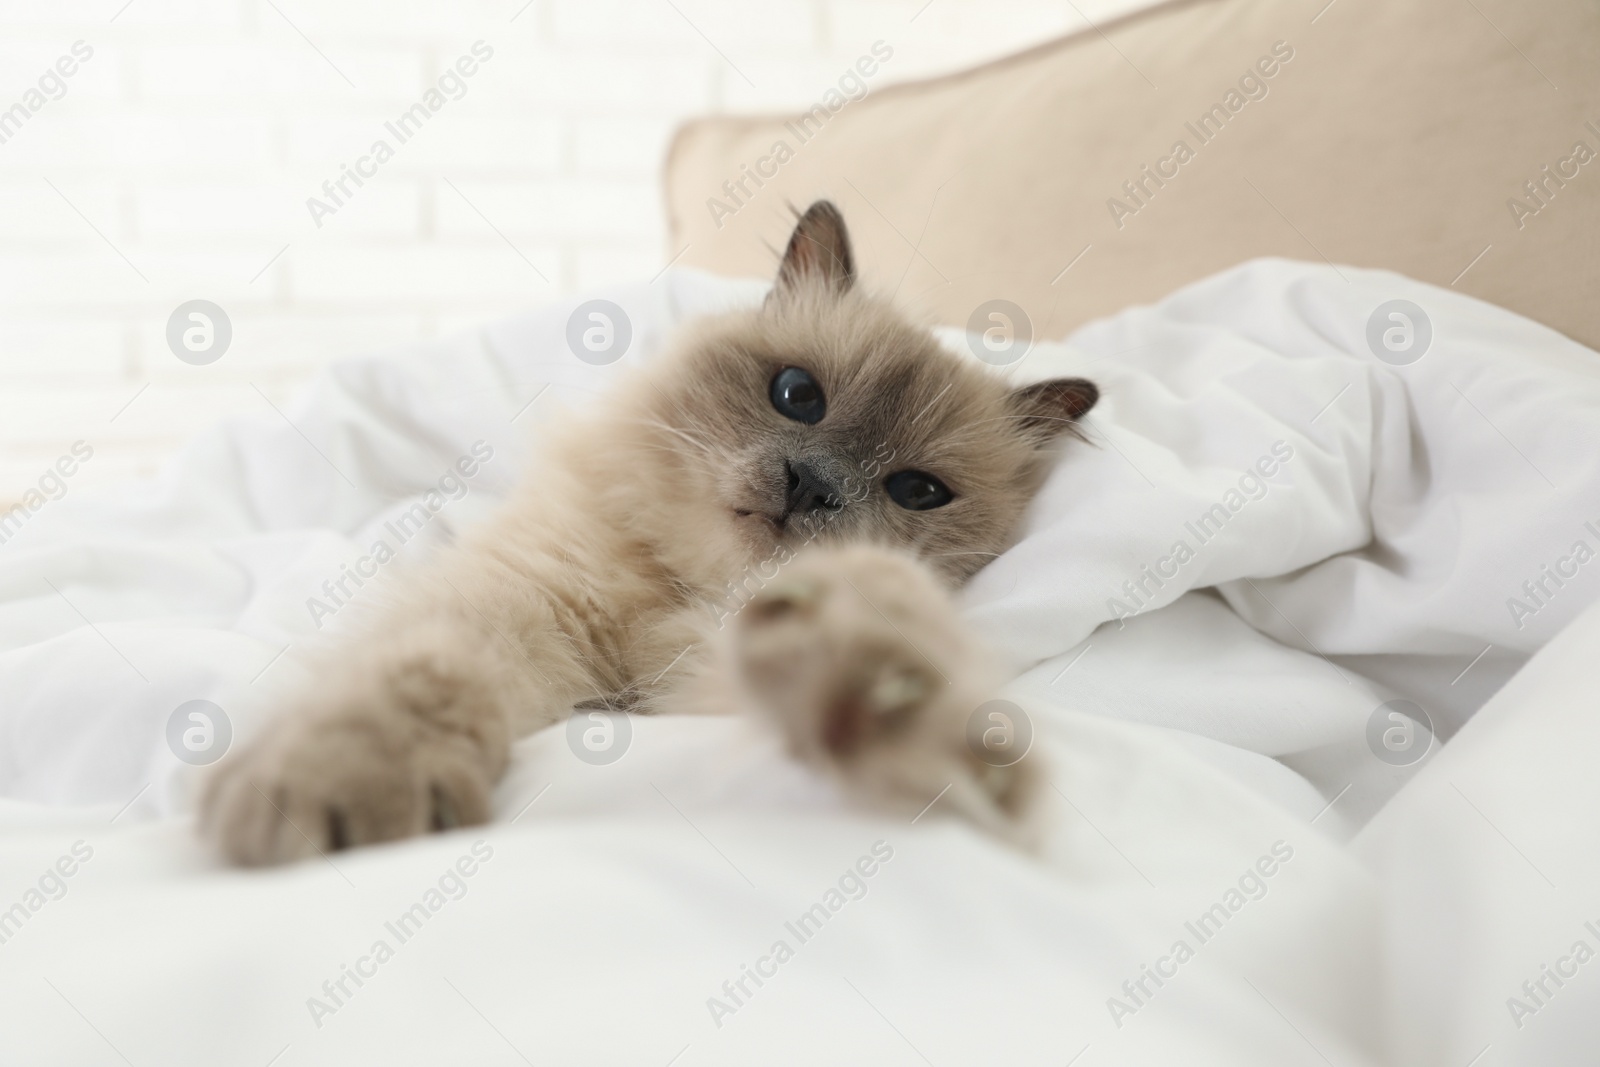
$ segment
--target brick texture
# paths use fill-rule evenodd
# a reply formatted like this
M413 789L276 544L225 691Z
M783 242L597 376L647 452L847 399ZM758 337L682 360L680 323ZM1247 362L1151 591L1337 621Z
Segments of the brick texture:
M792 0L131 0L0 0L0 502L13 500L79 438L96 448L73 487L151 472L184 440L220 416L262 414L261 394L283 398L330 359L452 331L580 289L654 274L667 261L658 169L675 123L698 113L782 110L812 103L879 38L895 49L871 88L967 66L1145 5L1138 0ZM202 297L223 306L234 324L230 352L205 368L180 363L165 346L165 322L177 304ZM402 145L386 129L433 88L443 102ZM335 211L314 220L305 202L358 166L371 172L358 187L349 177ZM361 163L380 137L396 146L391 160ZM494 51L474 58L475 41Z

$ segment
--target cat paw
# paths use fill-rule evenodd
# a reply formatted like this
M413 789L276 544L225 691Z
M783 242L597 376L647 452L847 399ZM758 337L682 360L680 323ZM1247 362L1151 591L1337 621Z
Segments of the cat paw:
M1000 680L996 668L957 615L951 597L925 565L891 550L857 546L813 550L800 554L746 604L733 621L730 646L734 673L752 705L777 725L793 755L836 776L850 791L875 803L915 815L936 799L983 829L1020 844L1029 841L1040 758L997 759L974 740L973 723Z
M275 864L488 821L492 788L506 762L510 741L494 717L475 713L449 684L434 676L422 686L395 679L297 711L235 757L224 762L209 781L200 806L200 828L231 862L249 867Z

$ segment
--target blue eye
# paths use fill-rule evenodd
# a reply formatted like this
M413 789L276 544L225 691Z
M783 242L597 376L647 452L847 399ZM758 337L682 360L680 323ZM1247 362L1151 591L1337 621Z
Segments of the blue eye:
M770 398L775 410L789 419L808 424L814 424L822 420L826 412L826 401L820 385L810 373L797 367L787 367L777 373L770 386Z
M953 493L937 478L921 471L902 471L891 475L884 481L885 488L892 500L902 508L915 511L931 510L947 505L953 498Z

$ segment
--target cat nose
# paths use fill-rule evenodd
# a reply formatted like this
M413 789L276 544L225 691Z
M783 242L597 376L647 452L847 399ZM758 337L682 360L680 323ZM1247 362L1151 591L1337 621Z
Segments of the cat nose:
M818 510L835 511L843 506L843 496L814 468L804 461L786 461L787 488L785 516L798 512L802 514Z

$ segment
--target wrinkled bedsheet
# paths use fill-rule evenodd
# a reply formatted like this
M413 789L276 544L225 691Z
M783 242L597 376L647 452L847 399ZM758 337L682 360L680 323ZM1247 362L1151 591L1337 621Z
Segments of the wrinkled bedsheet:
M1265 259L1001 359L976 336L944 335L1019 380L1078 373L1101 384L1103 399L1035 502L1025 536L961 593L968 618L1017 668L1008 696L1026 710L1053 775L1044 856L1021 856L944 818L936 799L913 824L852 810L745 719L635 719L623 758L600 766L578 758L562 725L520 742L491 826L261 874L221 870L192 836L189 808L202 767L182 759L188 729L235 748L261 727L302 672L300 651L359 616L375 594L346 573L400 574L489 510L517 476L537 477L536 427L660 350L680 320L761 299L762 285L683 271L599 296L625 310L633 340L615 363L578 360L567 342L576 300L461 337L339 363L290 407L203 434L157 480L43 503L0 546L0 983L0 1060L23 1062L586 1062L1449 1063L1479 1032L1503 1062L1545 1062L1581 1029L1533 1044L1523 1031L1586 1005L1578 988L1523 1014L1490 997L1517 990L1504 946L1473 952L1483 911L1434 906L1469 882L1495 900L1503 865L1451 843L1459 816L1511 822L1527 782L1558 793L1595 749L1566 700L1587 660L1574 640L1528 661L1595 602L1600 541L1600 356L1536 324L1460 295L1385 273ZM1501 766L1472 715L1521 669L1493 706L1496 742L1562 707L1573 739ZM1439 814L1434 763L1472 752L1495 815ZM1554 802L1550 826L1594 829L1593 809ZM1568 892L1593 879L1572 859Z

